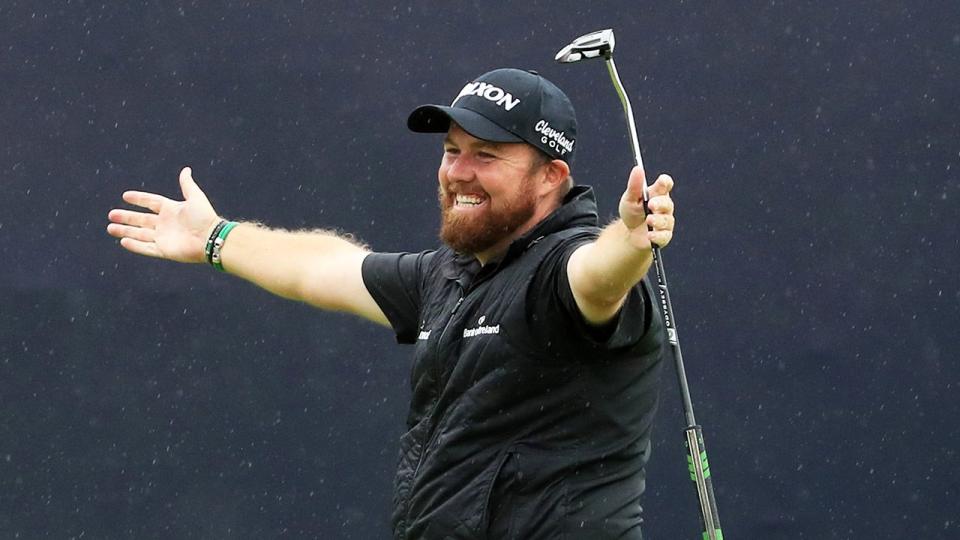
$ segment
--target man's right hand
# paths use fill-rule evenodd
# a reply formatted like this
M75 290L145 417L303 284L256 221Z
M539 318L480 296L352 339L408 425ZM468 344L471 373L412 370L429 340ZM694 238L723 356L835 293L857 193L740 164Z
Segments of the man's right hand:
M281 297L305 302L320 308L352 313L384 325L389 325L387 318L367 289L362 276L362 264L369 251L349 237L332 231L295 231L275 230L249 223L243 223L233 229L221 252L221 262L226 272L251 282ZM205 195L192 179L190 168L184 168L179 175L184 201L176 201L157 194L137 191L123 192L123 201L149 211L110 210L107 232L120 240L121 247L138 254L190 263L206 263L204 248L207 240L220 219Z
M110 235L120 239L120 246L134 253L188 263L206 263L204 251L206 241L220 219L207 198L194 181L190 167L184 167L180 173L179 180L184 200L178 201L153 193L137 191L125 191L122 196L125 202L149 210L149 212L114 209L109 212L107 231Z

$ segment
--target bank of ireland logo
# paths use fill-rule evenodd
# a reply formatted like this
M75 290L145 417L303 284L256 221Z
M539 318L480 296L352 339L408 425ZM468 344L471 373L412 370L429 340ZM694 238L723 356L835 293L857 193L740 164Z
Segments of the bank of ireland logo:
M486 315L479 317L476 328L465 328L463 331L463 337L468 338L483 335L500 334L500 324L492 325L485 325L486 319Z

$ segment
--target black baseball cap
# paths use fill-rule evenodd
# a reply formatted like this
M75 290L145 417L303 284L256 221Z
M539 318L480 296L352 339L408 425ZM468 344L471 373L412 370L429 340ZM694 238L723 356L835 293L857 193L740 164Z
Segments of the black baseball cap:
M574 109L568 97L555 85L534 71L505 68L488 72L466 84L450 106L424 105L417 107L408 118L408 128L414 132L427 133L447 133L451 119L472 136L492 142L527 142L552 157L572 164L576 137L576 118Z

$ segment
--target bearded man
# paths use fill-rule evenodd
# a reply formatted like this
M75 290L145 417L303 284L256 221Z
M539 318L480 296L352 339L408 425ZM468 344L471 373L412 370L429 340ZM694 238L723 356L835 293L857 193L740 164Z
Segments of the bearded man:
M634 168L619 204L620 219L600 229L592 189L574 185L570 172L576 141L576 117L565 93L535 72L499 68L466 84L451 106L425 105L414 110L407 121L411 131L445 133L438 176L443 248L417 253L376 253L340 234L320 231L291 232L222 220L184 167L180 175L183 202L146 192L124 192L123 200L149 211L111 210L107 230L130 252L183 262L212 264L283 297L304 301L321 308L349 312L393 328L399 342L413 345L412 395L406 432L401 439L392 522L395 539L500 538L641 538L639 497L643 490L664 333L653 290L645 277L652 262L651 244L668 245L674 226L671 177L662 174L649 189L649 202L644 210L645 171Z

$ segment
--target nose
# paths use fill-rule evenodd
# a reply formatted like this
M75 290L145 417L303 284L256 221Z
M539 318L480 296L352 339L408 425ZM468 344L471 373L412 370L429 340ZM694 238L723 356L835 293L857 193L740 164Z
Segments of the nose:
M470 156L464 152L457 155L450 157L447 166L446 176L450 182L471 182L475 177L475 169L474 164Z

